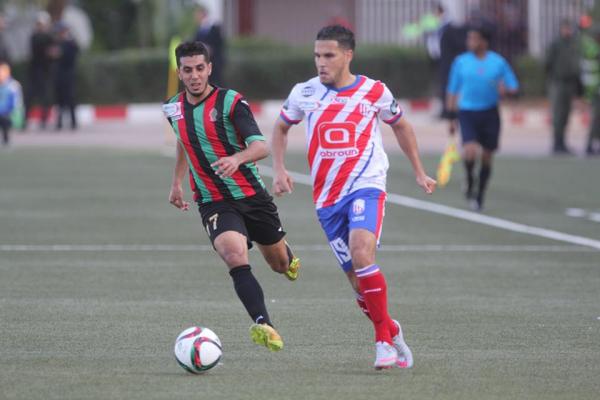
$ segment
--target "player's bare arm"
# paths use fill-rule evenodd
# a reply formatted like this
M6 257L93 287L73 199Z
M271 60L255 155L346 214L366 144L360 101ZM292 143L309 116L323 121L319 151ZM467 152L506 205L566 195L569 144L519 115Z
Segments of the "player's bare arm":
M184 178L188 169L187 161L185 157L184 150L180 142L177 142L176 151L176 160L172 179L172 183L169 198L170 203L179 209L186 211L189 209L189 203L184 200L182 184Z
M434 192L436 185L436 181L427 175L422 164L419 154L416 138L411 124L403 118L401 118L391 127L401 148L410 161L414 171L417 184L428 194L432 194Z
M275 124L273 132L271 146L273 163L274 175L272 191L277 197L293 191L293 180L289 175L285 167L285 163L284 159L287 146L287 135L291 126L286 123L282 120L278 119Z
M227 157L223 157L210 165L216 169L217 176L218 175L225 178L232 176L238 169L240 165L250 162L258 161L267 157L269 153L268 145L263 141L254 141L249 144L247 148L242 151Z

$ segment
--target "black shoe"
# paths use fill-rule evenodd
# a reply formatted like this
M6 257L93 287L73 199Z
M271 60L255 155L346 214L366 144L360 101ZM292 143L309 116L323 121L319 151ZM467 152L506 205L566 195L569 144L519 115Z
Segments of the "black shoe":
M556 155L573 155L573 152L565 146L560 146L562 147L555 147L553 150L553 154Z

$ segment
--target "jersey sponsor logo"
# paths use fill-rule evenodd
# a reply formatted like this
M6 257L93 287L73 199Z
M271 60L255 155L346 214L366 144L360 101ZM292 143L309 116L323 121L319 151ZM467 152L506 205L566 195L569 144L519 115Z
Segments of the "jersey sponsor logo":
M174 103L169 103L165 104L162 106L163 112L166 117L172 119L170 120L175 121L183 118L182 108L182 104L180 102L176 102Z
M304 97L309 97L315 94L315 90L316 91L314 87L310 85L306 86L304 86L301 91L301 95Z
M318 101L300 101L299 104L299 108L304 111L308 111L308 112L317 110L320 106L320 102Z
M323 122L318 127L318 132L319 144L321 149L319 155L323 158L327 158L356 157L359 153L356 144L355 134L356 130L356 124L349 122Z

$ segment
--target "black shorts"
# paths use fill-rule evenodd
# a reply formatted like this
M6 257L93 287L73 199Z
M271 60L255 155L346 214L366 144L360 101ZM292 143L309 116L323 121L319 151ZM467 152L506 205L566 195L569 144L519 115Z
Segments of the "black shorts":
M473 111L463 110L459 111L459 119L461 131L462 142L466 143L474 141L478 142L484 149L494 151L498 148L500 131L500 120L498 108L494 108L480 111Z
M277 208L273 202L272 196L265 190L253 196L238 200L228 200L199 204L199 211L205 228L212 243L222 233L228 231L236 231L247 237L249 249L253 242L263 245L271 245L280 241L286 234L282 227L278 214Z

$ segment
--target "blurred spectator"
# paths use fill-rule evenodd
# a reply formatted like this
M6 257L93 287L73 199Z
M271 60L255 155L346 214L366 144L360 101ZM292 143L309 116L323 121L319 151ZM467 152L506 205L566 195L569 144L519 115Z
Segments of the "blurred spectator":
M586 98L590 103L592 117L586 150L587 155L592 156L596 156L600 155L600 26L593 25L588 29L583 31L581 39L581 49L582 53L581 63L582 71L581 78L584 88Z
M210 57L212 64L212 73L210 77L210 82L216 86L223 87L223 74L225 67L225 59L224 55L225 49L225 41L222 35L221 28L218 24L211 19L208 10L205 6L198 6L195 12L197 26L197 30L195 34L194 40L202 42L208 46L210 53Z
M433 15L435 19L435 28L425 32L425 38L426 48L430 59L436 63L439 62L441 55L441 38L445 28L449 25L450 21L445 15L445 11L442 5L439 2L435 7Z
M56 130L62 129L62 118L65 111L69 111L71 119L71 130L77 129L75 93L76 73L76 63L79 52L79 48L72 36L69 28L63 24L57 24L57 34L58 56L55 77L55 97L57 105L57 113Z
M440 55L438 71L440 87L439 88L439 95L442 105L441 118L449 119L453 119L453 114L448 111L446 98L448 79L452 63L456 57L466 51L467 27L453 22L449 22L444 26L440 36Z
M50 28L51 20L49 14L45 12L40 12L37 17L34 31L30 40L31 52L31 56L28 73L28 79L25 100L26 115L25 126L29 118L32 104L37 100L42 108L40 124L40 129L45 129L51 103L50 88L52 75L54 43L53 37L50 32Z
M577 96L580 86L580 53L579 42L575 34L573 25L570 20L565 19L560 22L560 32L558 37L551 43L546 54L545 67L549 84L549 92L550 96L553 131L553 154L571 154L565 143L565 131L571 110L573 98Z
M6 61L0 61L0 128L2 132L2 143L3 147L8 147L10 143L10 130L14 123L15 118L19 118L19 112L22 106L22 96L20 84L11 77L10 67Z
M1 13L0 16L0 62L5 62L9 64L11 63L10 57L7 48L5 40L4 32L6 27L6 22L4 17Z

